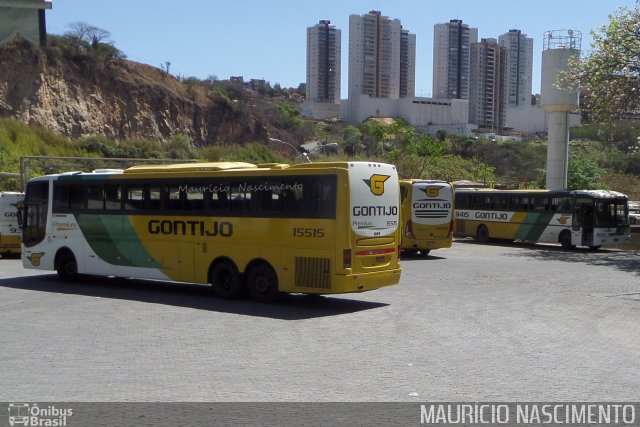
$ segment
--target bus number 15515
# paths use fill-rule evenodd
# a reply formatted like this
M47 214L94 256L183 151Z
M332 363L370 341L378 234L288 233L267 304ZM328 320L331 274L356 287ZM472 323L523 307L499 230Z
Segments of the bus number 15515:
M309 238L313 237L317 238L321 238L325 236L325 230L322 228L301 228L295 227L297 228L293 228L293 237L304 237Z

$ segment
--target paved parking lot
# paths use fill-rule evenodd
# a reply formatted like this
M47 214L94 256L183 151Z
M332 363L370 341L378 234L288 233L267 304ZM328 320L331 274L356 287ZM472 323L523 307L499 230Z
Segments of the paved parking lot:
M636 400L640 394L640 252L606 249L594 253L587 250L565 251L549 245L482 245L458 240L452 249L434 251L429 258L404 258L401 284L367 293L313 298L293 294L274 306L245 301L221 301L210 296L204 287L131 280L90 279L78 284L61 283L54 275L22 269L19 260L0 260L0 353L0 401L285 401L392 402L455 401Z

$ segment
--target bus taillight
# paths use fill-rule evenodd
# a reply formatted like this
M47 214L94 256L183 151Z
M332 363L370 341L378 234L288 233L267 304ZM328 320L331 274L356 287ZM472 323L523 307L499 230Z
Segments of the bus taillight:
M351 249L344 249L343 252L343 268L351 268L352 266L352 254Z

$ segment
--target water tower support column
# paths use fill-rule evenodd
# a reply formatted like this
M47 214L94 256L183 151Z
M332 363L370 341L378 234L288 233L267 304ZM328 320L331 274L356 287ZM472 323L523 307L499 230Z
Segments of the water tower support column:
M548 135L547 158L547 167L546 188L553 190L561 190L567 188L567 174L569 151L568 139L569 140L568 112L564 111L558 111L556 112L548 112Z

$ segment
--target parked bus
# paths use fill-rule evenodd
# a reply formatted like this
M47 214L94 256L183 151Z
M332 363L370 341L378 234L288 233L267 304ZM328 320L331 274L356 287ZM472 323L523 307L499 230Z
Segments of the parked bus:
M548 243L559 243L565 248L574 248L578 246L586 246L592 249L597 249L602 245L622 242L630 239L630 232L627 196L619 192L600 190L551 191L543 190L498 190L457 188L455 197L456 219L456 235L473 236L478 242L487 242L490 238L518 241Z
M453 235L454 217L454 190L452 184L446 181L408 179L400 181L402 231L401 242L401 248L404 253L414 254L419 251L421 255L427 256L431 250L451 247Z
M21 248L21 229L18 220L18 210L17 206L24 198L24 193L16 192L0 192L0 253L4 256L8 256L20 254Z
M401 272L398 253L399 193L397 171L393 165L370 162L315 163L294 165L224 162L131 167L125 170L105 170L88 173L73 172L34 178L27 183L23 217L23 265L27 268L55 270L61 279L74 280L81 274L155 279L212 285L213 293L222 298L238 298L246 292L257 301L273 301L280 292L315 294L329 294L367 291L398 283Z

